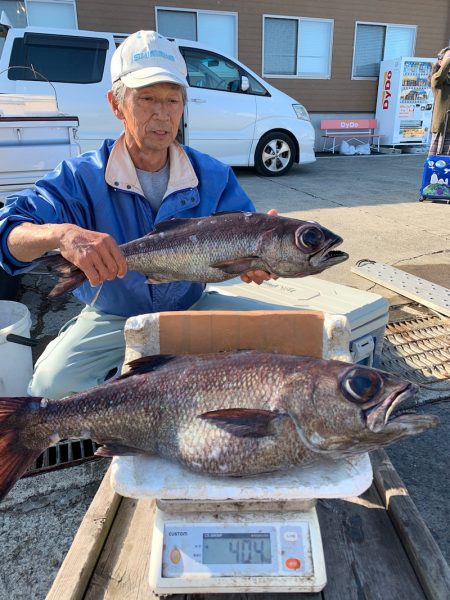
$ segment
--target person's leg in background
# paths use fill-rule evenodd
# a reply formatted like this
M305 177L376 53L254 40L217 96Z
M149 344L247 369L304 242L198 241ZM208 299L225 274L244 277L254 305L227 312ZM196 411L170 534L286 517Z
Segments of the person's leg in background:
M66 323L56 338L50 342L36 362L33 376L28 389L29 395L54 399L58 399L103 383L110 371L115 368L120 368L124 355L125 344L123 332L126 318L99 313L89 307L85 307L78 316Z

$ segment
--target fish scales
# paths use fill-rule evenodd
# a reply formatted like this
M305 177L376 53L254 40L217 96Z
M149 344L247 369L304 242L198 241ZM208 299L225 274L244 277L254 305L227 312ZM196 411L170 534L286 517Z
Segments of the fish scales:
M239 439L196 416L211 410L243 407L249 409L278 410L282 408L282 393L288 365L272 365L270 369L264 362L257 366L236 356L224 362L221 355L208 361L181 357L156 371L120 380L104 389L102 395L83 392L66 399L49 403L41 416L41 424L37 423L24 442L31 446L36 437L49 437L55 433L62 439L70 437L90 437L100 442L122 440L123 445L149 453L156 453L192 466L194 470L210 470L219 473L241 469L243 460L248 460L247 469L260 472L271 464L295 463L306 450L298 441L294 434L295 428L292 422L285 420L278 435L262 439L249 438ZM237 369L240 376L236 378Z
M318 273L348 259L348 254L335 249L344 240L318 223L284 217L253 213L230 212L204 217L184 219L174 219L157 224L152 232L142 237L119 246L125 257L128 270L144 273L152 282L168 282L184 280L203 283L219 282L255 270L260 269L281 277L301 277ZM32 265L44 267L60 276L59 282L50 293L50 298L72 290L86 279L84 273L61 256L51 256L38 259Z
M416 386L389 373L363 366L309 357L250 351L223 352L214 354L146 357L130 362L128 373L89 390L56 401L40 398L0 398L0 498L4 496L17 479L44 449L66 438L90 438L102 445L96 452L101 456L123 455L139 453L154 454L178 463L196 472L218 476L250 476L352 455L385 446L403 437L419 433L437 425L438 419L431 415L406 414L398 408L415 394Z
M237 227L241 221L230 217L217 222L213 219L208 223L200 218L182 225L178 235L169 235L164 231L146 236L137 243L130 242L123 249L129 270L140 271L153 276L157 280L175 280L182 276L188 276L191 281L212 282L219 278L224 280L232 278L236 274L228 274L211 265L226 260L238 259L242 257L257 257L260 252L260 236L248 228L249 216L243 220L244 226ZM268 268L267 264L261 259L253 261L254 268ZM254 226L258 227L257 219Z

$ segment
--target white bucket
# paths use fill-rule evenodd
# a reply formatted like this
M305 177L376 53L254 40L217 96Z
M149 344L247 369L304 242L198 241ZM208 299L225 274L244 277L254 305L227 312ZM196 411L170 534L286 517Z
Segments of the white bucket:
M27 396L27 388L33 372L31 347L11 342L6 340L7 334L14 334L26 337L30 337L31 317L28 308L23 304L12 301L0 300L0 397Z

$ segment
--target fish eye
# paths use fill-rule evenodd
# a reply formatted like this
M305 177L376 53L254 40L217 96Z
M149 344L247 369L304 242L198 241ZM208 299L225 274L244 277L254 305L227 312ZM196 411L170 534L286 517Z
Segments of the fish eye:
M299 249L303 251L312 251L318 249L323 243L325 239L325 236L321 228L315 225L309 225L298 228L295 235L296 244Z
M381 390L383 385L381 377L374 371L370 371L366 369L356 368L352 368L345 376L341 383L342 392L346 398L352 402L363 404L375 399Z

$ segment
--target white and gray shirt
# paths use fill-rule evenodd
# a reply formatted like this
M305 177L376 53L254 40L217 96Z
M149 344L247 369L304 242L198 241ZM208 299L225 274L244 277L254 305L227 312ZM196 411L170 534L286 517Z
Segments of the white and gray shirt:
M143 170L136 168L137 176L145 197L151 206L152 209L155 215L158 211L166 192L170 173L170 165L168 160L163 167L159 171L153 172Z

